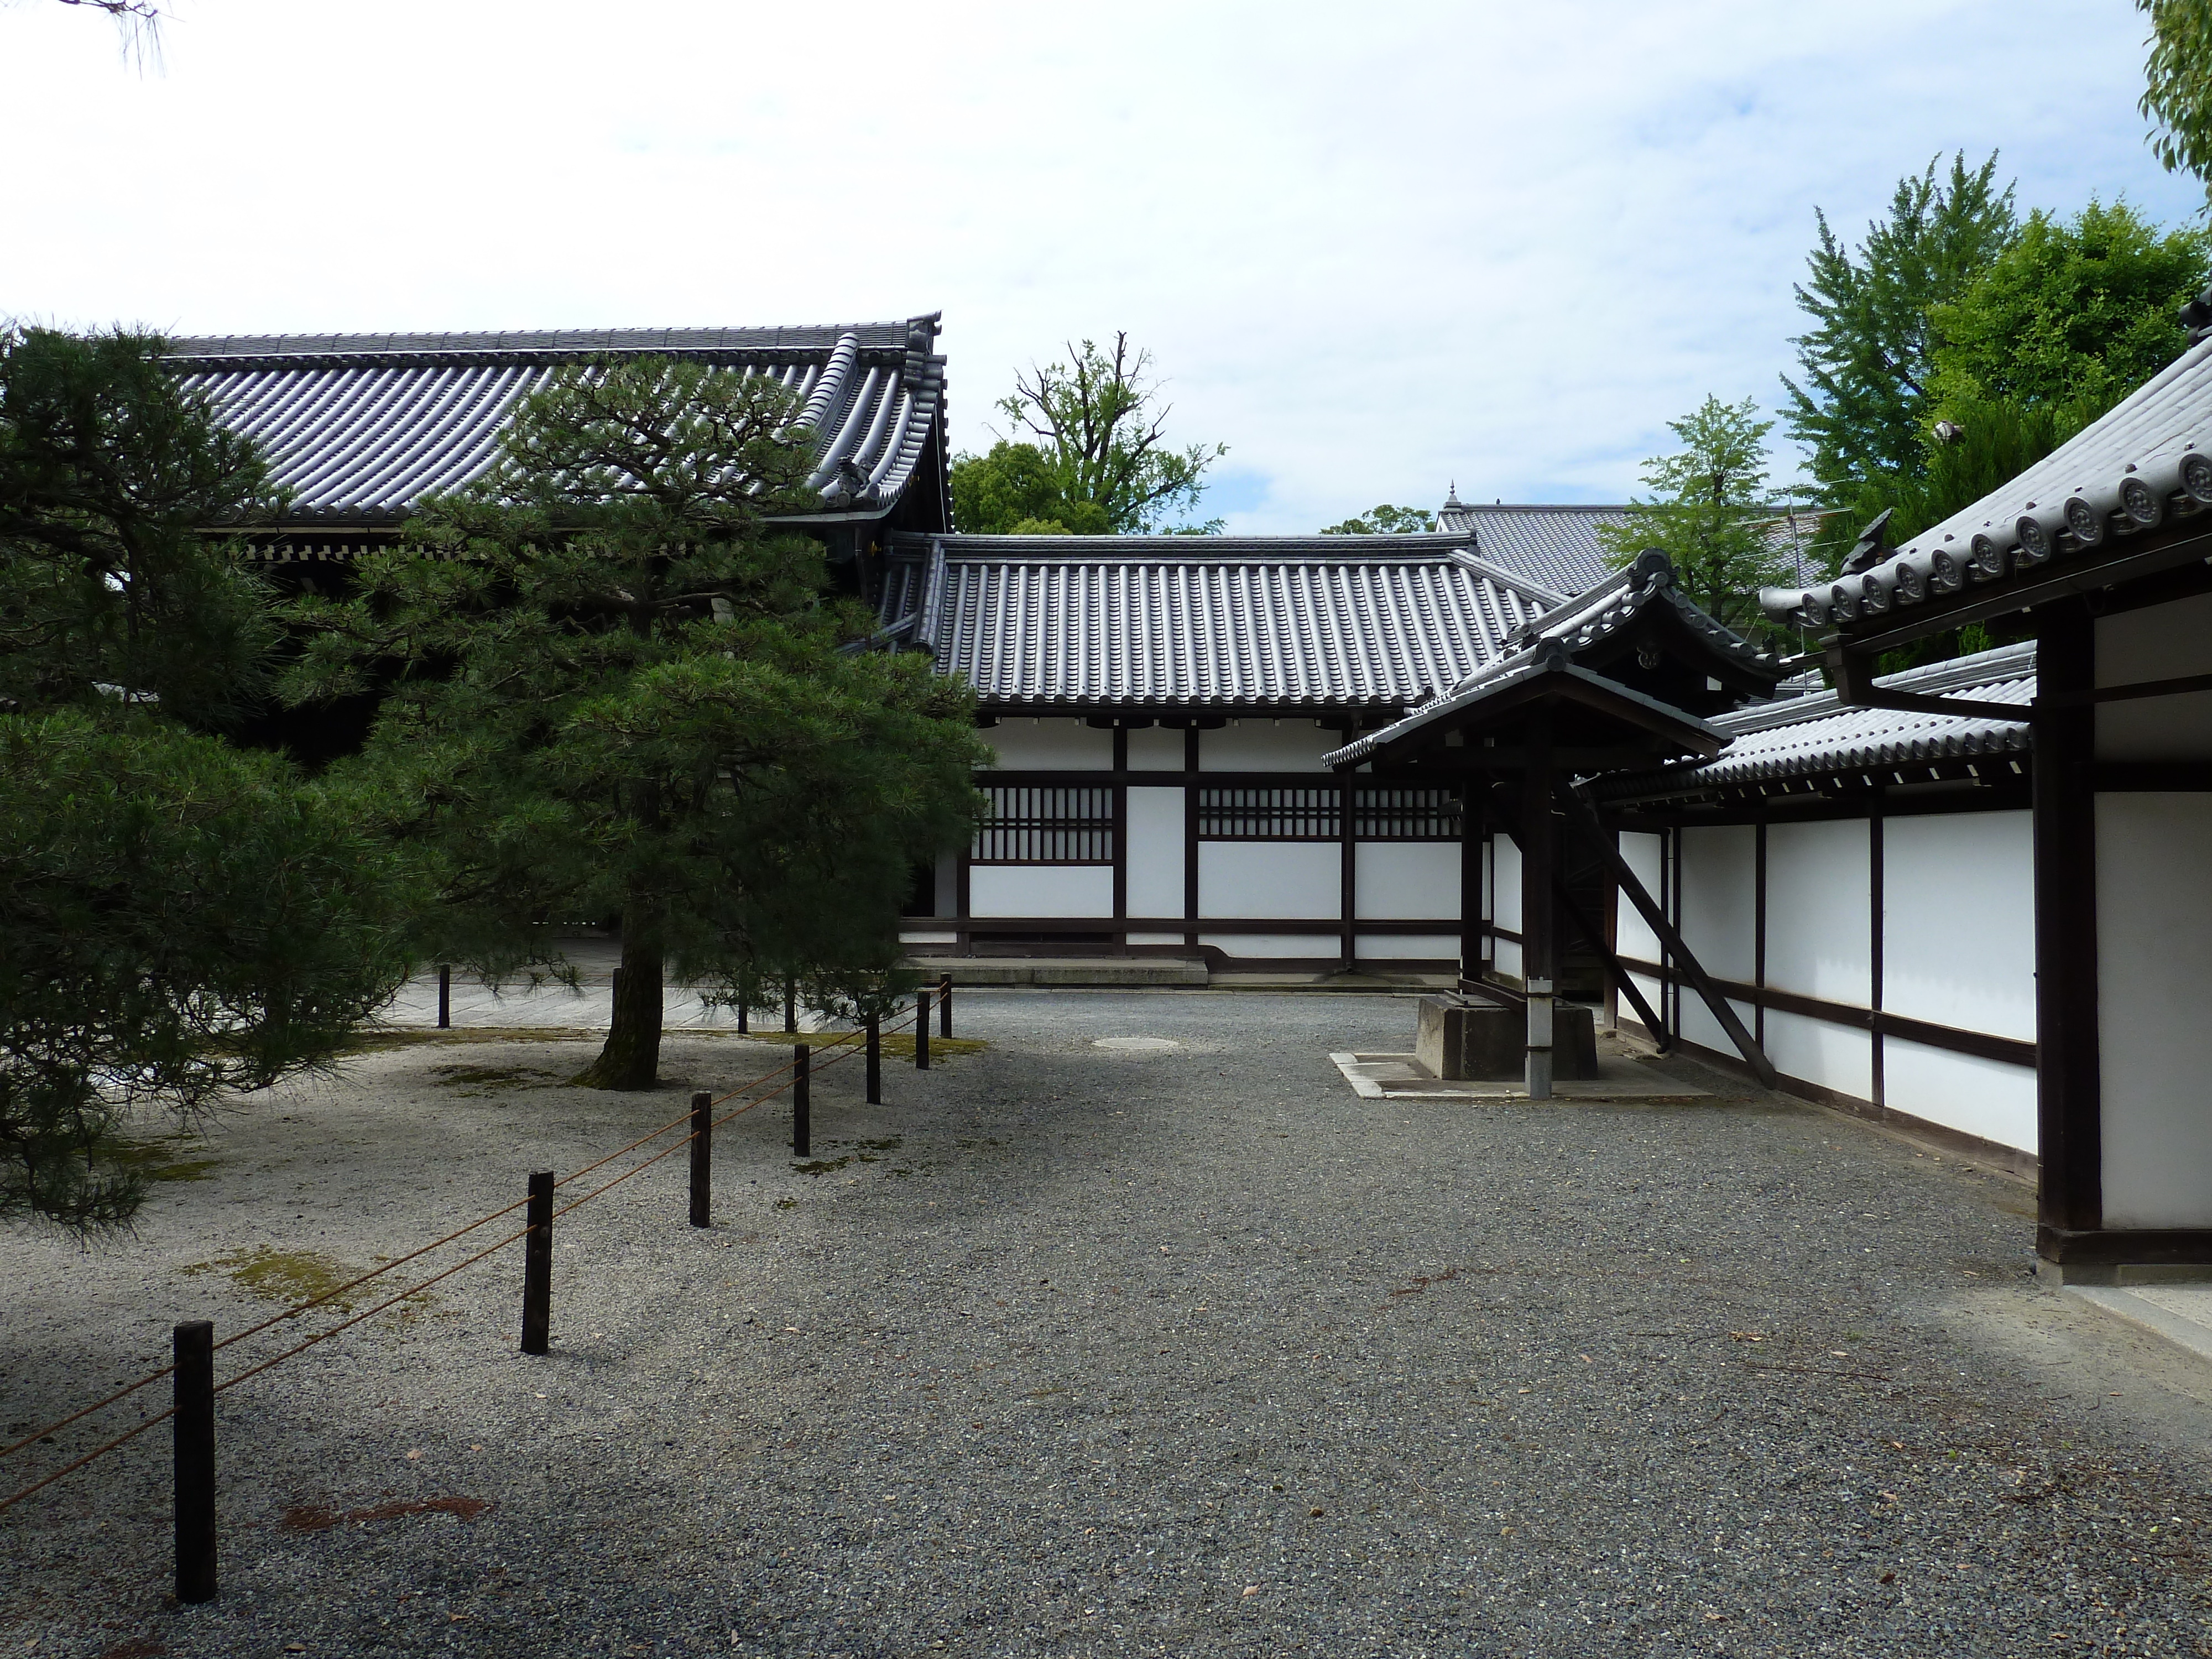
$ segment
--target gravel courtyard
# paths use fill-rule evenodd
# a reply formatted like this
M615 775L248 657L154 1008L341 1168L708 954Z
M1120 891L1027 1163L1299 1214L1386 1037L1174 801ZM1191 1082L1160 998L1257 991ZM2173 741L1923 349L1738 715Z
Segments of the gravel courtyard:
M2032 1194L1857 1124L1683 1069L1719 1094L1693 1105L1479 1105L1357 1099L1327 1054L1410 1048L1413 1003L1382 995L975 993L958 997L959 1033L991 1044L926 1073L888 1066L886 1106L861 1107L857 1061L817 1080L813 1161L794 1164L780 1104L718 1133L714 1227L685 1226L681 1153L558 1224L550 1356L518 1355L518 1248L219 1397L222 1596L205 1607L170 1606L167 1425L0 1516L0 1655L999 1655L2212 1654L2212 1370L2031 1279ZM18 1226L0 1287L0 1424L12 1439L165 1360L173 1320L211 1317L219 1338L267 1316L284 1291L335 1281L519 1196L530 1169L573 1170L777 1057L730 1035L674 1040L654 1097L567 1088L592 1043L473 1036L392 1047L243 1107L198 1144L172 1146L136 1235L88 1250ZM0 1493L167 1403L166 1384L0 1467ZM219 1380L305 1334L289 1326L218 1355Z

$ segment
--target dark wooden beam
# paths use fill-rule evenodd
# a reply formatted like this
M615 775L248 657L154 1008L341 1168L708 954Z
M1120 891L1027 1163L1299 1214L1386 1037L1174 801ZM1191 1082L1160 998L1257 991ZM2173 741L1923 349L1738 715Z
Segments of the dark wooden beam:
M2094 708L2087 702L2052 702L2037 711L2033 800L2039 1152L2042 1163L2039 1218L2043 1228L2066 1232L2102 1228L2100 1058L2096 879ZM2094 688L2094 624L2087 605L2075 602L2046 611L2039 634L2038 676L2043 693L2063 695Z

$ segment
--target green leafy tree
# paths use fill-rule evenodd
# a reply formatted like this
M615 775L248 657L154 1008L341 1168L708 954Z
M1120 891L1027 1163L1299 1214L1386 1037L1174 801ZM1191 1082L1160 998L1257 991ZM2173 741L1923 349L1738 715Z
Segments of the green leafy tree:
M2083 404L2107 409L2170 362L2188 343L2178 310L2212 278L2206 234L2197 228L2160 231L2122 202L2106 205L2094 200L2069 223L2040 211L2032 214L2014 240L1951 299L1931 306L1933 416L1963 424L1971 405L1997 398L2022 405Z
M437 900L422 936L424 948L495 976L526 971L574 981L555 937L559 923L619 915L623 972L603 1052L577 1081L605 1088L647 1089L657 1080L665 975L671 970L726 1000L761 1006L769 985L788 975L825 1006L881 993L901 956L896 926L914 865L965 840L977 810L970 769L983 761L966 691L932 675L923 656L861 650L876 622L861 606L829 599L821 547L805 535L776 532L763 515L797 502L808 462L790 397L764 377L697 363L646 358L584 366L557 376L517 410L496 466L468 489L422 504L412 533L428 550L392 550L363 561L354 598L300 602L289 615L310 643L287 689L294 701L358 694L382 674L393 681L354 773L378 793L395 839L426 848Z
M2154 126L2148 140L2154 154L2166 170L2190 173L2212 186L2212 4L2206 0L2136 0L2137 8L2151 20L2145 90L2138 107Z
M1322 528L1320 533L1363 535L1420 533L1434 531L1436 524L1435 515L1425 509L1380 504L1362 514Z
M1995 185L1996 155L1970 172L1955 155L1947 178L1938 180L1936 159L1923 173L1899 180L1886 220L1870 224L1866 240L1856 250L1846 248L1816 209L1820 243L1810 256L1808 280L1795 288L1798 305L1814 325L1795 339L1802 383L1785 377L1784 422L1790 436L1808 450L1810 470L1824 496L1875 476L1916 477L1925 460L1925 432L1933 416L1933 308L1954 299L2009 245L2016 230L2013 190Z
M1600 525L1597 537L1619 563L1626 565L1644 549L1656 547L1670 556L1681 589L1718 620L1750 635L1764 629L1756 603L1759 587L1784 580L1787 562L1768 533L1766 437L1774 422L1759 419L1752 399L1731 406L1710 395L1697 411L1668 425L1684 446L1679 452L1647 460L1641 477L1656 496L1633 504L1626 523Z
M0 332L0 1209L85 1228L127 1221L142 1194L123 1136L146 1111L191 1117L230 1091L254 1089L327 1059L405 977L401 866L343 793L302 781L280 757L240 751L219 733L257 697L272 638L263 592L228 547L202 532L265 512L273 501L258 456L161 366L157 338L19 329Z
M997 406L1024 438L1000 440L986 455L957 457L951 472L956 527L969 533L1014 533L1024 521L1079 534L1149 532L1194 508L1204 492L1204 473L1228 451L1224 445L1173 447L1164 435L1170 406L1162 404L1149 353L1132 347L1126 332L1117 333L1109 353L1089 339L1068 344L1068 360L1016 374L1016 391ZM1218 519L1198 528L1217 532Z

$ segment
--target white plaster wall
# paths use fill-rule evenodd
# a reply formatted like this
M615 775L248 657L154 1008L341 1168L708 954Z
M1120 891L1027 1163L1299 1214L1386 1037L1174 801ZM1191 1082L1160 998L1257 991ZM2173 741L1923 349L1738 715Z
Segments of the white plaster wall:
M1110 866L972 866L969 873L971 917L1110 918L1113 912L1113 871Z
M1340 848L1335 842L1202 842L1199 847L1200 915L1246 919L1335 920L1340 914Z
M2100 688L2212 672L2212 593L2099 618L2095 623L2096 683ZM2212 692L2100 704L2096 710L2098 758L2118 760L2212 757Z
M1182 770L1184 763L1186 733L1182 730L1154 727L1133 729L1127 733L1127 757L1130 769Z
M1656 1013L1661 1008L1661 984L1656 978L1640 974L1631 973L1630 979L1635 983ZM1625 1021L1633 1021L1640 1024L1642 1019L1632 1005L1627 1005L1624 998L1624 1005L1620 1016Z
M1127 789L1126 862L1127 876L1127 915L1139 917L1177 917L1184 914L1185 793L1183 788L1132 787Z
M1518 933L1521 924L1521 859L1518 848L1508 839L1499 836L1492 842L1495 864L1493 888L1496 926Z
M1458 921L1461 916L1461 848L1456 842L1381 842L1356 843L1354 898L1357 915L1363 918ZM1433 955L1425 951L1406 954Z
M1325 771L1320 757L1345 743L1341 735L1334 730L1325 731L1313 720L1284 720L1279 722L1262 718L1232 720L1222 728L1200 732L1200 764L1203 770Z
M1926 1121L2033 1154L2038 1149L2037 1086L2034 1068L1938 1049L1888 1036L1883 1042L1886 1106Z
M2212 1226L2212 1081L2201 1029L2205 987L2212 981L2212 795L2107 793L2097 797L2095 817L2104 1218L2108 1227Z
M1113 750L1112 731L1089 727L1080 719L1063 718L1031 719L1013 717L978 732L977 736L996 751L998 767L1009 769L1111 769Z
M1766 1014L1764 1046L1770 1060L1781 1073L1865 1100L1872 1097L1872 1033L1771 1009ZM1686 1022L1692 995L1684 995ZM1772 915L1772 900L1770 895L1770 920Z
M957 933L947 932L903 932L899 935L902 944L956 944L957 939Z
M1680 931L1686 945L1710 976L1749 983L1756 975L1756 830L1751 825L1730 825L1685 830L1682 833ZM1687 1030L1686 997L1685 1035L1693 1041L1705 1042ZM1719 1046L1734 1049L1724 1037Z
M1884 825L1884 1009L1949 1026L2033 1041L2036 1036L2032 815L2023 811L1887 819ZM1949 1121L1903 1104L1895 1097L1894 1079L1887 1072L1889 1104L1941 1121ZM1777 896L1770 890L1770 915Z
M1767 981L1770 986L1837 1002L1867 1006L1871 994L1871 921L1868 826L1864 820L1773 825L1769 829ZM1799 1072L1798 1075L1836 1087L1845 1086L1818 1073ZM1864 1097L1867 1090L1855 1087L1850 1091Z
M1661 943L1626 894L1617 896L1616 952L1623 957L1655 963L1661 959ZM1661 890L1662 838L1656 834L1623 833L1619 839L1622 858L1656 902ZM1657 1007L1655 982L1644 989Z
M1355 945L1357 957L1370 960L1422 959L1457 961L1461 944L1457 935L1361 935L1357 936Z
M1693 985L1685 983L1681 988L1680 1024L1684 1038L1732 1057L1741 1056L1737 1045L1711 1013ZM1732 999L1725 1000L1747 1030L1756 1031L1755 1010L1748 1004Z
M1334 960L1340 958L1340 936L1334 934L1200 934L1201 945L1217 947L1229 957L1318 959Z
M1186 935L1181 933L1159 933L1133 931L1127 934L1127 941L1130 945L1164 945L1183 946Z

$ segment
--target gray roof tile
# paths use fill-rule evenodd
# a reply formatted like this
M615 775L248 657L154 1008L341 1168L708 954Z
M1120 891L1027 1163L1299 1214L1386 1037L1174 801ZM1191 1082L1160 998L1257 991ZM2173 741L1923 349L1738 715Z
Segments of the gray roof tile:
M1598 542L1595 532L1600 525L1628 523L1628 508L1617 505L1466 504L1454 495L1438 510L1437 530L1471 537L1480 554L1513 573L1532 578L1565 595L1577 594L1607 579L1617 568L1616 557Z

